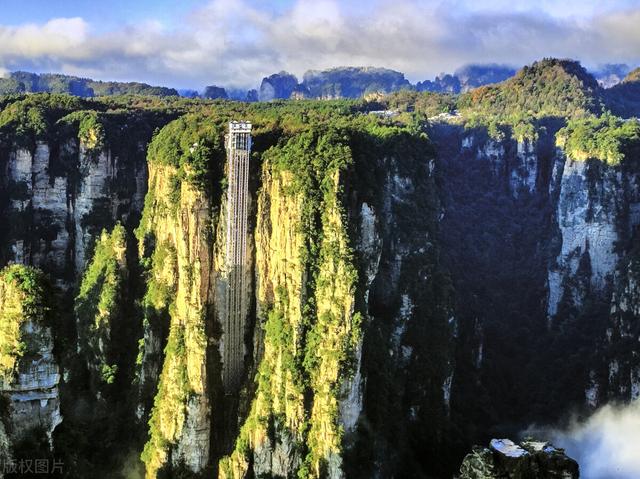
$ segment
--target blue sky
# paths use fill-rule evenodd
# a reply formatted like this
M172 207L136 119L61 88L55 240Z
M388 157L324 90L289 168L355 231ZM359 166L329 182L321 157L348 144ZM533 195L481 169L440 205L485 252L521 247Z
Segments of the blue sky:
M2 23L15 25L25 23L44 23L52 18L67 17L81 17L91 23L97 28L110 28L126 22L132 23L155 18L170 22L201 3L197 0L183 0L179 1L165 0L118 0L98 1L76 0L2 0Z
M104 29L116 27L126 23L133 23L154 20L162 21L169 26L178 26L185 16L210 2L199 0L110 0L104 1L72 0L2 0L2 17L1 22L5 24L38 23L44 23L52 18L65 17L81 17L91 23L98 29ZM255 6L262 5L264 9L278 12L290 6L293 2L289 0L274 0L263 2L258 1L248 2Z
M44 22L55 17L81 17L99 27L116 26L124 22L144 21L152 18L164 21L168 24L178 23L185 14L209 2L198 0L110 0L105 2L81 0L2 0L2 24L16 24L32 22ZM455 1L426 1L420 3L435 5L439 4L468 11L498 11L507 9L513 11L541 11L557 16L583 16L599 12L630 8L638 4L638 0L591 1L569 0L560 1L548 0L511 0ZM260 6L265 10L280 12L293 5L294 0L278 0L262 1L256 0L249 3L255 6ZM344 1L343 4L352 9L357 10L369 7L374 2Z
M604 2L570 0L558 1L493 0L485 1L374 0L366 2L329 0L113 0L98 2L78 0L2 0L0 22L0 73L19 69L63 72L102 79L135 80L181 87L201 88L208 84L247 87L256 86L264 75L285 69L301 76L305 70L345 65L368 65L389 67L402 71L413 81L431 78L442 71L452 71L464 64L494 62L520 66L544 56L573 57L592 67L602 64L624 62L636 67L640 62L640 0L619 0Z

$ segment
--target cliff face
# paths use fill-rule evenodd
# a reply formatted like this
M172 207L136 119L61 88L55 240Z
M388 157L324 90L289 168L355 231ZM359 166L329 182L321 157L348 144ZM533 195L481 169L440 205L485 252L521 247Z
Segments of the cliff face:
M126 231L119 223L110 234L104 229L96 242L91 260L86 269L75 304L76 325L78 333L78 353L84 360L90 375L91 389L100 397L104 387L114 383L118 368L119 357L114 347L118 343L117 329L121 326L124 309L122 302L128 274L126 256Z
M59 287L67 290L84 269L87 250L103 226L112 226L117 218L126 222L130 215L140 211L146 188L146 166L144 162L144 134L132 148L110 148L110 141L117 142L116 138L92 138L100 132L79 132L76 128L74 137L54 142L36 140L32 149L10 143L2 162L4 172L3 179L6 197L5 214L10 220L5 227L4 261L31 264L42 268L52 275Z
M256 250L257 298L259 327L264 328L263 343L258 366L257 390L234 452L221 466L221 475L225 477L243 477L251 461L255 475L269 474L290 475L303 468L310 477L341 475L341 438L338 394L345 378L351 376L350 363L354 361L360 334L360 314L356 313L354 301L356 273L344 219L345 213L340 196L341 172L348 164L350 151L338 138L318 135L314 133L292 140L280 149L270 150L263 163L262 193L258 200L258 220L256 232ZM305 157L310 158L314 167L301 164ZM305 394L312 399L312 406L305 399ZM270 437L269 428L275 428L275 434ZM319 196L314 186L321 188Z
M49 315L50 306L47 301L43 275L37 270L14 264L0 271L0 347L1 353L0 358L2 386L1 392L8 402L2 418L4 424L2 433L4 437L4 427L8 429L9 443L15 445L22 441L45 440L51 446L52 433L62 420L58 390L58 384L60 380L60 370L53 356L53 339ZM12 447L3 444L2 449L5 460ZM38 437L43 432L46 438Z
M207 321L207 307L212 296L214 259L212 245L212 223L216 220L212 215L210 201L203 193L185 183L179 183L176 196L169 193L171 178L177 173L170 166L162 167L150 167L150 191L153 199L148 198L143 225L140 231L143 248L145 240L154 243L153 266L150 273L153 278L147 291L153 316L157 310L167 308L170 320L164 358L150 422L150 438L145 448L143 459L147 466L147 477L154 477L159 469L167 463L177 466L181 463L193 471L200 471L207 465L210 435L210 410L207 359L208 337L205 330ZM146 356L160 353L155 348L160 345L152 339L161 325L151 324L158 318L148 317L142 362L146 369ZM177 199L177 204L168 204L166 199ZM172 291L171 295L161 296L165 292ZM162 263L157 259L159 255L163 256Z
M255 251L251 247L246 270L255 271L255 286L249 286L247 304L255 304L255 322L249 318L245 347L246 369L240 395L222 388L226 279L224 234L226 193L214 188L223 179L220 129L209 129L209 120L188 119L170 125L155 139L150 149L150 187L138 236L148 269L144 349L141 354L140 378L153 382L153 372L162 359L162 371L150 418L150 436L143 455L148 477L156 477L160 470L218 471L219 477L243 477L254 474L343 477L350 466L344 457L350 454L370 454L380 461L406 453L407 445L394 445L390 430L372 434L360 421L364 413L382 428L420 428L422 423L446 416L453 370L449 346L454 322L447 300L447 284L440 275L435 234L439 209L428 140L408 131L372 127L376 119L346 130L312 128L289 138L285 135L269 150L274 133L256 119L258 131L252 164L262 172L251 181L256 207L250 207L250 225L255 224ZM201 172L197 150L205 145L214 161ZM387 407L410 399L394 417L386 416ZM425 372L420 360L434 347L433 363ZM160 156L169 143L181 145L175 156ZM163 356L160 351L162 330L169 330ZM410 215L417 215L426 221L414 226ZM426 377L434 385L412 387ZM431 400L440 405L437 411L427 410ZM390 396L379 398L380 390L389 390ZM374 386L366 391L365 378ZM430 327L420 323L426 317Z
M221 206L226 197L221 187L225 166L222 145L223 130L201 117L190 116L170 124L155 139L150 148L149 159L149 190L140 227L136 230L141 256L147 270L146 293L144 297L144 335L139 356L140 403L138 409L139 418L149 417L149 437L142 456L148 477L155 477L162 470L202 472L212 464L211 442L218 448L237 428L233 415L237 414L237 402L227 401L221 384L222 352L226 332L222 330L227 290L225 271L225 213ZM246 261L252 262L251 252Z
M632 401L640 398L640 366L638 362L639 349L638 344L640 336L637 319L640 315L639 305L640 297L640 282L639 259L637 249L637 237L635 237L636 247L621 263L616 273L614 291L611 303L610 314L610 320L606 332L606 339L604 347L605 367L600 376L601 382L595 383L596 387L590 390L598 393L606 389L607 395L613 398ZM602 401L605 397L596 394L587 398Z
M488 422L505 424L504 433L518 433L506 424L510 421L551 421L548 397L537 396L542 389L580 407L594 407L614 398L629 399L637 388L637 354L631 345L637 333L628 309L634 289L634 246L638 225L638 167L637 138L632 135L606 150L602 137L612 131L624 139L627 124L602 121L592 128L587 121L561 129L563 124L546 118L528 127L466 127L454 123L432 125L443 174L444 211L442 249L454 282L460 328L456 374L454 378L452 422L458 423L471 416L481 423L487 410L496 416ZM485 396L487 403L481 398L475 406L455 402L455 398ZM504 380L513 385L505 389ZM481 434L476 441L488 439Z
M550 423L577 405L586 411L609 400L638 398L638 232L640 200L638 125L608 116L578 120L519 118L510 122L447 114L423 122L417 114L381 118L358 111L358 103L222 105L185 115L151 133L171 116L138 106L117 111L106 104L88 112L83 104L39 108L32 96L4 107L0 116L0 208L9 221L0 225L0 260L38 266L53 282L51 322L25 321L11 332L15 353L5 364L25 374L5 388L11 408L2 412L7 441L0 430L0 455L21 453L11 434L39 418L72 477L114 477L125 462L150 478L173 476L240 477L446 477L454 473L472 443L486 444L490 435L510 436L531 422ZM253 122L253 147L250 165L244 330L239 388L225 389L226 308L230 290L226 260L227 162L223 140L228 120L241 118ZM30 319L14 300L2 300L12 318ZM28 411L14 430L10 411Z
M45 426L51 446L78 468L113 445L108 438L100 447L84 450L76 435L79 430L89 431L107 411L115 417L109 424L115 429L119 422L128 388L128 340L136 341L137 331L122 320L133 313L133 295L129 296L128 260L124 253L128 237L122 226L108 238L99 234L105 227L110 231L119 220L130 230L138 220L146 190L146 144L156 122L162 124L164 115L146 115L122 111L111 113L94 111L88 107L102 108L97 104L88 105L68 97L34 96L10 99L0 114L0 207L4 220L0 228L0 262L22 264L40 268L51 281L53 288L51 302L55 310L47 329L34 326L27 337L27 348L39 351L40 359L30 372L25 369L24 378L10 387L16 390L9 395L14 409L22 408L24 428L29 429L38 418L50 418ZM23 448L33 443L33 437L26 437L26 446L15 449L15 455L36 453ZM74 296L78 293L83 275L85 279L74 313ZM96 426L106 439L109 428ZM39 391L43 400L28 399ZM100 262L110 255L115 263ZM100 409L92 402L102 398Z
M566 294L575 306L580 307L588 295L610 293L615 269L621 258L620 251L616 251L616 243L629 243L629 234L639 223L638 218L627 215L628 208L635 209L640 200L637 184L637 172L610 166L598 161L579 160L569 157L557 167L561 176L551 188L557 188L558 199L556 215L562 244L561 250L549 273L549 293L548 313L550 317L558 313L558 304ZM579 284L571 281L582 266L586 284Z

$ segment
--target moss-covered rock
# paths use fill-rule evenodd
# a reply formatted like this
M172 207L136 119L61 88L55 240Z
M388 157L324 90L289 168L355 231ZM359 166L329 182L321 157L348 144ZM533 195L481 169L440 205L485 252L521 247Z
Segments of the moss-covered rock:
M31 333L35 326L45 327L45 316L47 312L42 273L35 269L18 265L12 265L0 271L0 376L3 382L8 385L13 383L16 379L20 359L40 349L39 338Z
M3 401L2 420L8 428L10 442L16 453L23 453L24 444L41 442L41 446L31 452L48 453L47 448L52 446L52 433L61 421L58 385L60 378L59 367L53 355L53 338L49 313L51 299L46 280L39 270L21 265L11 265L0 271L0 376ZM8 448L0 433L0 454Z
M96 242L92 258L85 271L75 303L75 312L77 320L79 351L84 358L92 377L92 388L97 392L114 383L118 369L112 334L114 323L126 320L123 316L123 302L125 283L128 274L126 258L126 233L124 227L118 223L110 233L104 230Z

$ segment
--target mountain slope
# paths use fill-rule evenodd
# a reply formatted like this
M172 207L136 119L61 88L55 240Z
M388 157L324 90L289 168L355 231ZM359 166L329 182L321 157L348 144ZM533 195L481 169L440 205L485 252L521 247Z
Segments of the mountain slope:
M481 87L461 96L459 103L460 109L494 116L525 115L537 117L552 116L562 117L580 116L590 113L598 113L602 111L601 89L594 78L577 62L569 60L545 59L523 68L512 78L498 85Z
M178 96L176 89L154 86L143 83L131 82L99 81L62 74L38 74L19 71L10 73L7 78L0 78L0 95L8 94L31 93L65 93L81 97L105 96L131 94L161 96Z
M629 117L633 116L640 117L640 67L629 73L622 82L614 86L606 91L608 102L612 111L616 114L625 117Z

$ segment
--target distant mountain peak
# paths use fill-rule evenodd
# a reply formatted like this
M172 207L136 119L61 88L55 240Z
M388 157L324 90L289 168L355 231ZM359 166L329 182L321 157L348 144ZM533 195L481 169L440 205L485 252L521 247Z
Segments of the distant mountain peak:
M627 75L631 69L627 64L622 64L618 63L614 64L609 63L607 64L601 65L596 69L591 72L601 86L605 88L609 88L621 82Z
M581 116L588 112L597 113L602 111L603 103L603 90L592 75L587 72L578 61L567 59L545 58L519 70L515 76L497 85L483 86L468 94L460 103L464 108L492 115L505 115L517 113L539 117L550 116Z
M553 71L557 74L562 74L568 77L574 77L583 83L587 87L596 90L600 87L595 78L583 67L579 61L566 58L544 58L543 60L537 61L530 66L525 66L516 74L516 78L522 78L526 76L533 77L539 76L540 79L548 73Z
M157 96L178 96L178 92L172 88L150 85L145 83L133 82L102 81L56 73L44 73L40 74L22 71L15 71L0 79L0 94L25 93L64 93L82 97L107 96L111 95L134 94Z
M624 83L639 82L640 82L640 67L629 72L623 81Z
M450 93L454 94L463 93L478 87L490 84L502 82L515 75L516 70L509 66L492 63L490 64L473 64L465 65L457 69L454 74L448 74L442 73L433 80L426 80L417 84L415 88L419 91L429 91L439 93Z

